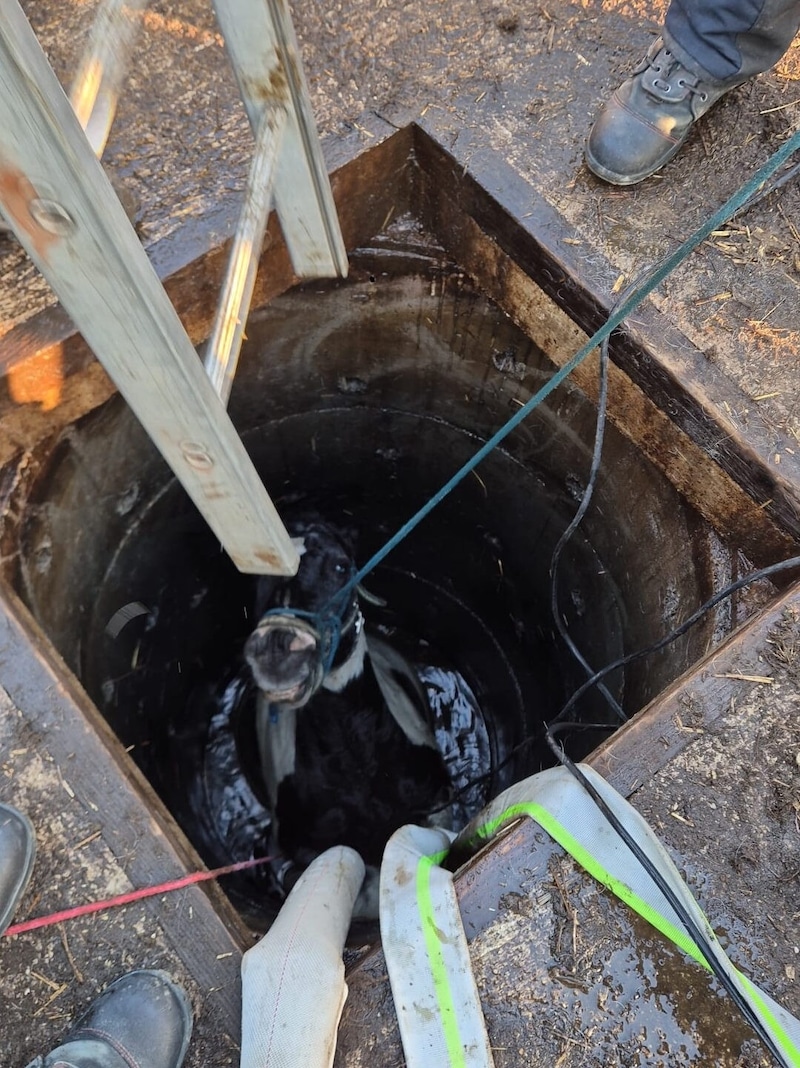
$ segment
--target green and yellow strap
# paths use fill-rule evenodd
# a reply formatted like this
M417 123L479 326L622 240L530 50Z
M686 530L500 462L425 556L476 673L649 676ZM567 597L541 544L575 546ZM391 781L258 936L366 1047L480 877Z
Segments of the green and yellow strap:
M454 837L441 830L404 827L387 844L381 872L381 934L408 1068L491 1068L493 1060L450 873L439 866ZM705 969L710 964L652 878L600 812L592 798L566 769L558 767L541 773L503 792L459 838L459 844L473 849L491 839L505 824L523 815L532 818L583 867ZM670 885L707 940L707 950L749 1004L780 1051L784 1064L800 1068L800 1022L735 968L720 945L708 921L660 842L636 810L589 767L581 764L581 770Z

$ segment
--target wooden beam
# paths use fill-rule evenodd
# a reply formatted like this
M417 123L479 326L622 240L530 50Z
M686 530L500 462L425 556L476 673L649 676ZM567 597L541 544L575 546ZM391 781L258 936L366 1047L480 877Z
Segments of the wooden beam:
M303 278L347 276L348 261L319 142L298 46L287 4L281 0L214 0L214 6L254 135L259 136L264 117L270 108L286 108L286 123L281 151L276 163L275 201L295 272Z
M0 29L0 207L17 235L232 559L241 570L256 573L294 574L298 564L297 553L245 449L90 146L19 5L9 0Z

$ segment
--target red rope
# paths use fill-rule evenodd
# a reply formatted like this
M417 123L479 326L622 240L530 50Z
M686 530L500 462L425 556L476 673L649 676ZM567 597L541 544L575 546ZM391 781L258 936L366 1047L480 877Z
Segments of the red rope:
M267 862L273 858L263 857L236 863L209 871L196 872L156 886L143 888L115 896L99 902L94 902L78 906L41 917L20 922L7 928L4 934L8 937L115 907L132 903L148 897L155 896L181 889L200 882L217 878L223 875L253 867Z

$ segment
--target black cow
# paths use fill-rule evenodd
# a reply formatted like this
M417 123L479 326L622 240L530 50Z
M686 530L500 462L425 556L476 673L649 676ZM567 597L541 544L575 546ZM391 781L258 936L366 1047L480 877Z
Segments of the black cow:
M344 605L338 604L342 634L331 658L325 617L355 574L353 534L314 515L287 524L301 555L297 575L291 578L264 577L257 582L257 625L245 644L244 654L258 689L256 724L261 769L274 812L278 847L297 870L306 867L319 853L336 844L350 845L360 853L370 871L356 914L374 915L377 907L377 871L385 843L394 830L408 822L448 825L449 776L434 739L431 710L425 690L408 662L386 642L366 632L357 589L347 589Z

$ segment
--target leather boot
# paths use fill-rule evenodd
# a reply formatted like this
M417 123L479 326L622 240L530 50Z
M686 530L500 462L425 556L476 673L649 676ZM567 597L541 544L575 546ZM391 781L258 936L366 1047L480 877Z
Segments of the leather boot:
M38 1056L27 1068L180 1068L185 1056L192 1030L191 1007L183 990L165 972L140 970L125 974L104 991L77 1022L62 1045L44 1057Z
M633 185L659 170L678 152L694 123L725 93L747 79L734 79L723 82L716 81L699 68L691 70L666 47L662 38L658 38L632 76L616 90L594 123L587 142L585 157L588 166L599 178L616 185Z
M27 817L11 806L0 803L0 934L6 929L27 886L33 867L35 855L35 837L33 829Z

